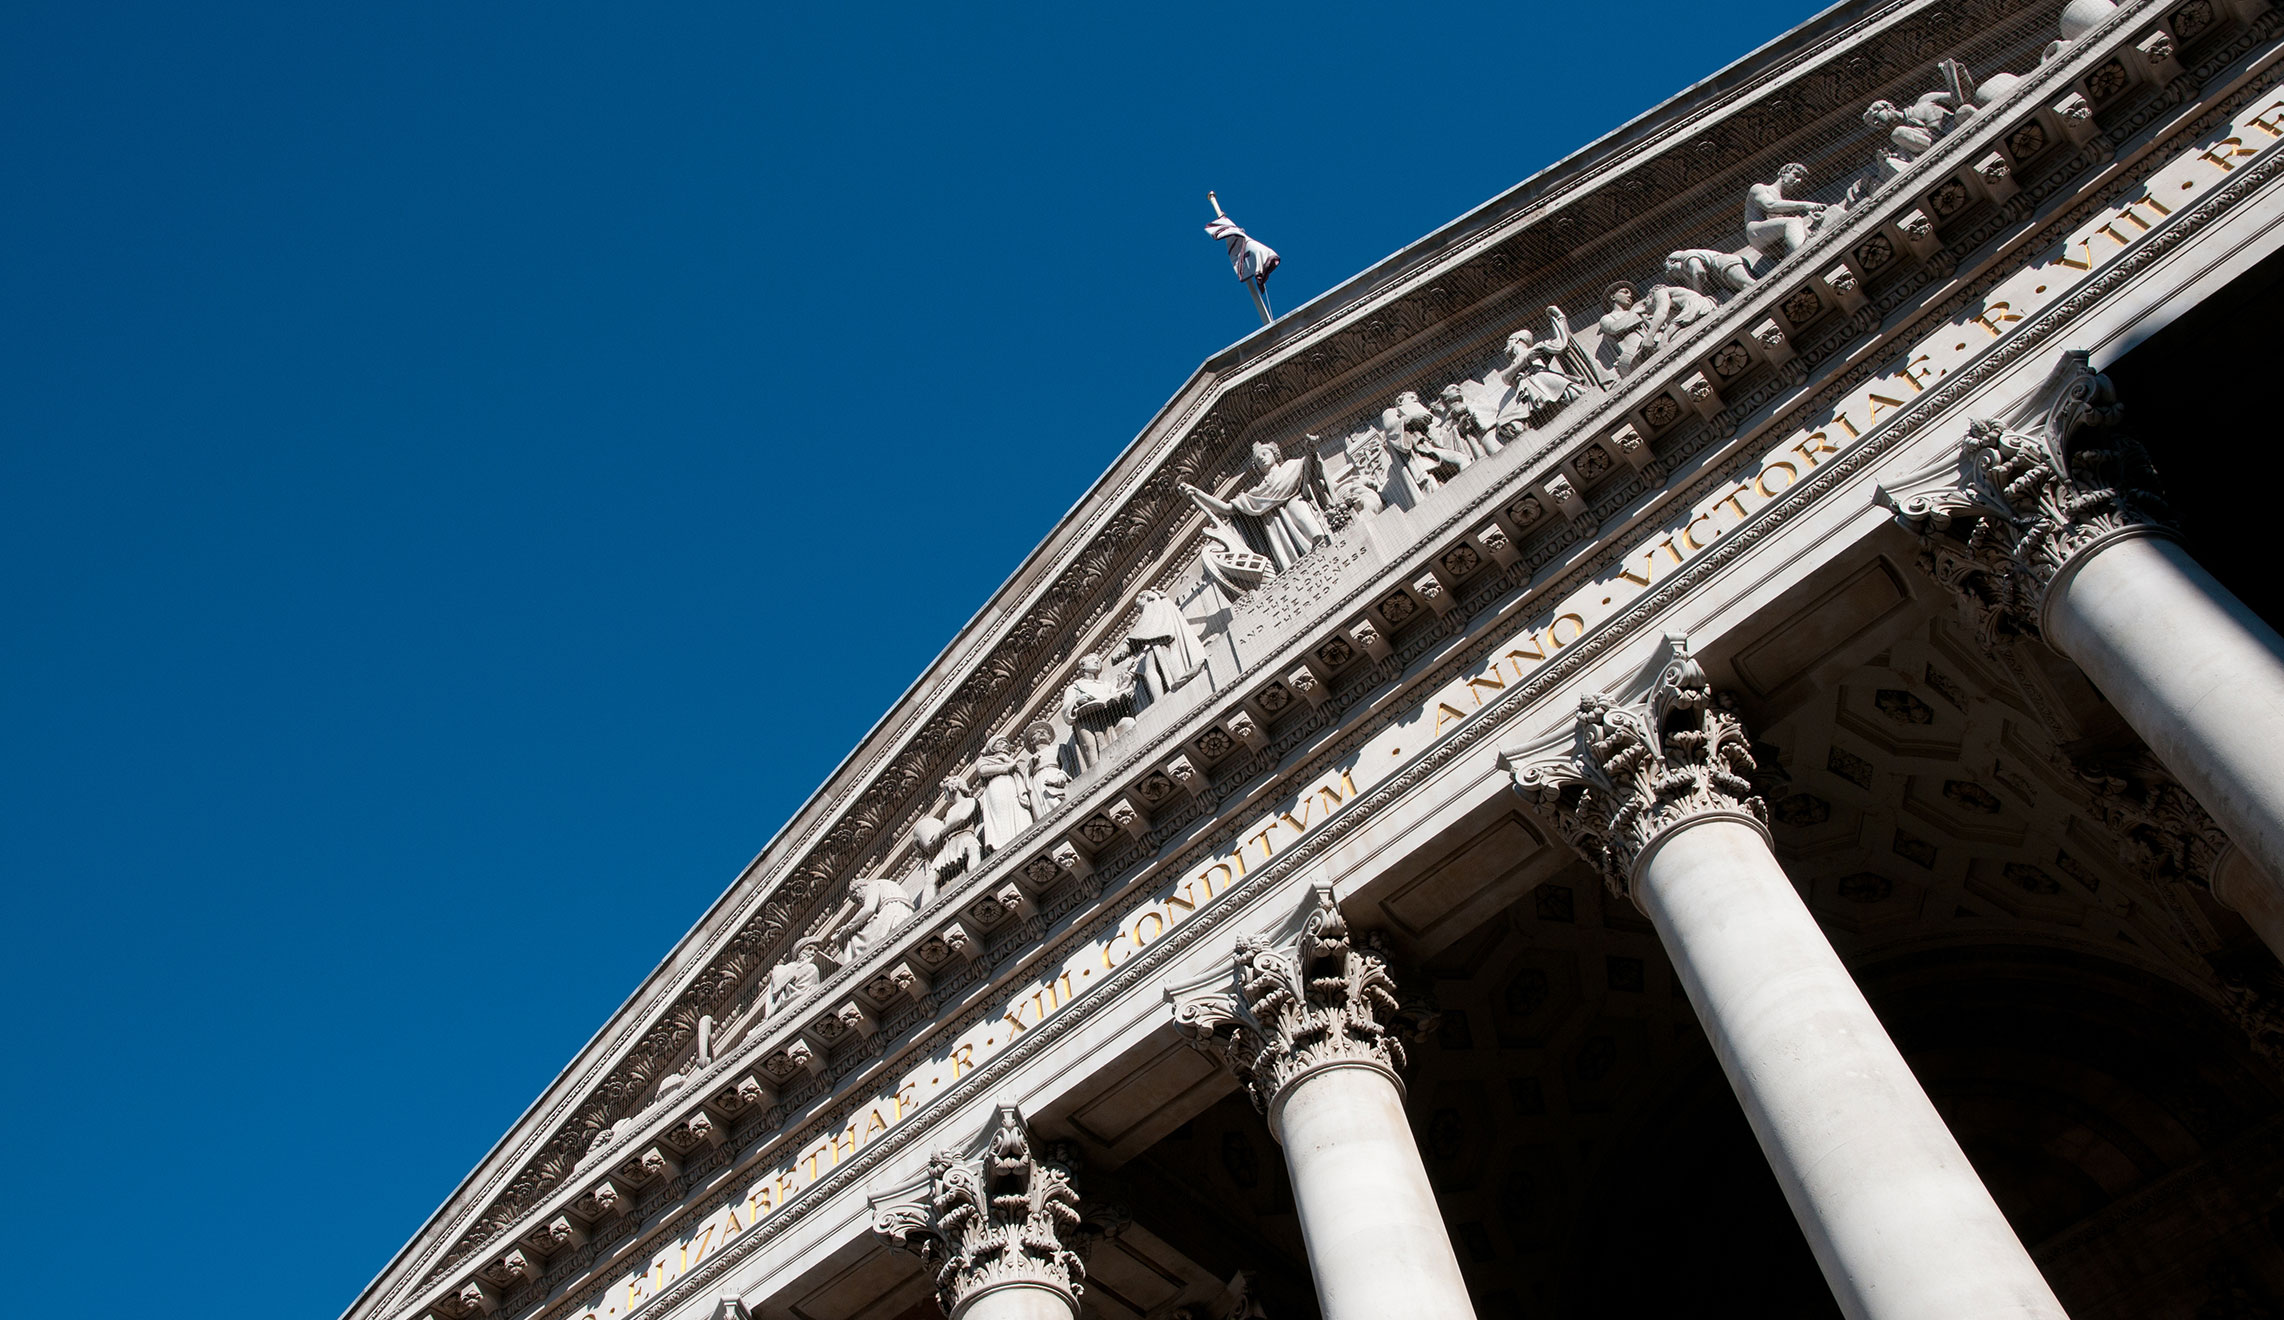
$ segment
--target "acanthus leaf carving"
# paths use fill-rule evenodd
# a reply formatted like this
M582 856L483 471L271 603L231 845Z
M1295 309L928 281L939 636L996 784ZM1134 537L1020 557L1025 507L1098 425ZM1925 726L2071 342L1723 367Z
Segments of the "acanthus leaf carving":
M2073 764L2069 767L2089 792L2088 812L2116 838L2118 862L2137 874L2210 888L2219 861L2231 844L2225 833L2194 797L2162 767L2145 757L2133 761Z
M1653 841L1679 824L1710 815L1746 816L1765 825L1768 810L1751 782L1757 768L1747 734L1724 693L1716 693L1683 634L1669 634L1642 676L1623 693L1599 692L1582 696L1575 720L1534 743L1501 754L1499 760L1519 794L1553 825L1559 836L1597 865L1615 895L1629 894L1633 866Z
M1081 1223L1069 1154L1060 1148L1039 1149L1019 1108L1002 1103L984 1140L966 1152L944 1150L931 1157L921 1178L871 1202L873 1232L936 1266L937 1298L945 1314L957 1320L980 1295L997 1288L1022 1285L1059 1292L1075 1307L1083 1291L1084 1265L1071 1244Z
M1877 489L1875 498L1921 539L1921 567L1957 595L1985 648L1999 647L2014 635L2043 635L2041 615L2053 584L2072 561L2120 535L2148 530L2172 531L2172 517L2145 451L2119 428L2122 414L2109 379L2091 368L2086 350L2066 351L2040 391L2003 417L1973 418L1956 453Z
M1317 885L1303 908L1278 931L1239 938L1230 963L1202 980L1167 991L1177 1030L1200 1048L1217 1055L1245 1087L1254 1105L1275 1123L1278 1099L1292 1084L1319 1068L1347 1065L1371 1066L1395 1078L1406 1061L1403 1037L1415 1024L1399 997L1385 958L1354 935L1328 886Z

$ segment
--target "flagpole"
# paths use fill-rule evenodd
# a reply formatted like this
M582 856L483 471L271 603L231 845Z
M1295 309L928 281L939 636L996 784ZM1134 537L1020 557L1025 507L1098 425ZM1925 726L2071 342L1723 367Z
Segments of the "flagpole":
M1244 283L1252 297L1264 326L1271 325L1273 318L1263 292L1255 280L1245 280ZM1209 189L1208 197L1218 219L1227 219L1214 191Z

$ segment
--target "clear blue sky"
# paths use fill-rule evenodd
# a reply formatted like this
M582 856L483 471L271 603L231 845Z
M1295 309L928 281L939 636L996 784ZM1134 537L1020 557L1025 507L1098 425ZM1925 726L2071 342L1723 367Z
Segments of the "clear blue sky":
M1270 294L1293 307L1809 16L1807 3L1166 7L386 5L24 3L0 13L0 748L0 870L11 915L4 1112L14 1304L72 1314L161 1304L171 1317L333 1316L369 1279L1204 356L1249 331L1254 312L1202 227L1207 187L1285 257Z

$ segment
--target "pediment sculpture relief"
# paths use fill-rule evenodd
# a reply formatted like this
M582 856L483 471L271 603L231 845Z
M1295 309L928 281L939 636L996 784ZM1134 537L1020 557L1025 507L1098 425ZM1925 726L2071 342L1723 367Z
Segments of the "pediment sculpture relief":
M815 959L823 940L812 936L799 942L791 955L774 966L767 977L764 1005L764 1018L773 1018L803 1002L821 986L823 970Z
M861 960L911 923L920 909L933 901L936 893L935 876L927 867L918 868L909 890L905 881L885 876L861 878L853 882L825 940L840 951L843 964Z
M1225 497L1185 482L1180 488L1205 516L1195 589L1228 607L1325 547L1349 519L1417 505L1473 464L1550 425L1590 393L1610 391L1762 279L1867 196L1901 175L1970 115L2020 80L2003 71L1976 88L1965 65L1946 59L1936 66L1938 86L1908 102L1875 100L1861 118L1879 141L1878 155L1851 179L1812 191L1808 168L1794 162L1746 188L1739 248L1680 247L1665 254L1655 281L1617 280L1607 287L1600 316L1578 333L1558 305L1545 307L1545 330L1518 326L1482 375L1399 393L1377 418L1333 443L1309 433L1304 451L1292 456L1265 440L1251 445L1245 479ZM1057 695L1014 736L994 737L973 761L942 781L936 802L914 825L910 838L917 861L904 882L871 876L854 882L836 915L771 973L765 1004L772 1015L807 997L824 975L904 928L943 882L971 872L1064 804L1073 782L1093 769L1143 712L1204 673L1204 647L1197 625L1166 592L1147 588L1134 597L1132 622L1101 649L1081 656ZM1345 468L1329 478L1326 457Z
M1260 441L1252 446L1249 468L1253 481L1225 501L1185 481L1181 488L1206 515L1212 527L1206 535L1215 543L1205 552L1206 569L1233 599L1276 574L1286 572L1331 538L1331 529L1313 487L1322 481L1312 479L1316 456L1285 458L1275 445Z
M1500 407L1496 423L1501 434L1510 437L1540 426L1562 408L1580 397L1585 383L1580 373L1589 363L1578 352L1560 307L1550 305L1546 309L1551 332L1546 339L1536 339L1528 326L1516 330L1505 342L1506 363L1497 371L1497 377L1509 390Z

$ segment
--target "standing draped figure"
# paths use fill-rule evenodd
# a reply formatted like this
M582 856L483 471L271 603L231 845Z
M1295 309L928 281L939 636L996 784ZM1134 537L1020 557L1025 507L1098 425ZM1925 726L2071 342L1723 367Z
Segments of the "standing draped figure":
M1447 385L1427 407L1438 418L1441 442L1445 448L1464 452L1470 460L1486 458L1503 447L1494 430L1487 428L1467 401L1462 387L1455 383Z
M1134 709L1138 712L1165 696L1195 675L1204 661L1189 624L1172 601L1159 592L1147 590L1138 594L1139 615L1116 656L1132 658Z
M1266 541L1266 551L1280 573L1288 571L1310 552L1330 538L1330 531L1308 488L1309 462L1304 458L1281 459L1276 446L1263 442L1253 445L1248 469L1256 476L1253 485L1223 501L1186 482L1181 487L1198 506L1213 517L1225 519L1237 513L1258 521Z
M1120 720L1127 718L1131 698L1114 681L1103 677L1104 662L1101 656L1089 653L1078 661L1077 674L1064 690L1061 711L1072 732L1070 746L1076 765L1067 767L1074 776L1092 767L1118 732Z
M967 773L981 812L980 839L987 855L1005 846L1032 824L1032 797L1023 762L1008 738L993 738Z
M1044 719L1032 723L1025 731L1026 748L1023 758L1024 773L1030 788L1034 816L1042 819L1061 806L1065 799L1072 776L1064 760L1062 747L1058 744L1052 724Z

